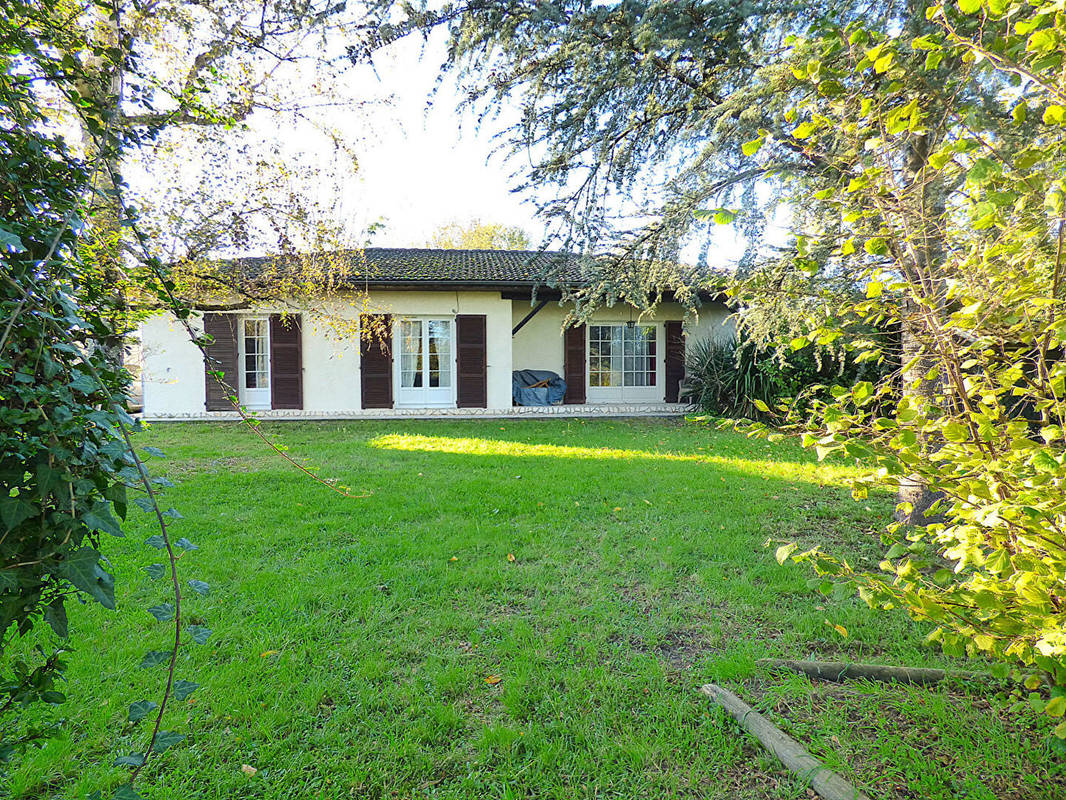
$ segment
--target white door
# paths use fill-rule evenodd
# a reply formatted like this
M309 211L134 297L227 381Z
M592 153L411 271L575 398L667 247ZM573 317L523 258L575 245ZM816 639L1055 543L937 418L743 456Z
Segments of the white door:
M241 403L250 409L271 409L269 321L265 316L256 318L242 318L241 323L240 352L241 371L240 390L239 394Z
M408 319L399 319L397 333L399 362L396 398L398 406L415 407L453 407L455 403L455 363L453 341L454 321L447 319Z

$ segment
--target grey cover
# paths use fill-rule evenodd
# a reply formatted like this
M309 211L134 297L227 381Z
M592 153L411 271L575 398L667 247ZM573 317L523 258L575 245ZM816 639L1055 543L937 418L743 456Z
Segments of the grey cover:
M566 384L562 377L556 373L544 370L517 370L512 373L512 392L515 405L524 406L540 406L561 404L566 392ZM548 380L548 385L543 387L529 388L534 384Z

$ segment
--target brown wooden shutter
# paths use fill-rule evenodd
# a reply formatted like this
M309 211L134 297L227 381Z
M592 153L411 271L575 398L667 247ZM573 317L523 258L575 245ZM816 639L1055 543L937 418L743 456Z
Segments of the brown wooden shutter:
M393 402L391 317L387 315L362 315L360 322L360 362L361 384L361 407L365 409L376 408L393 408Z
M584 404L586 400L586 326L583 324L564 330L564 379L566 383L566 393L564 399L565 404Z
M675 403L679 401L679 388L685 373L684 366L685 345L682 326L682 322L665 322L665 329L666 344L665 351L665 402Z
M300 315L271 315L269 319L270 331L270 361L271 405L273 409L303 409L302 394L302 330Z
M487 335L485 315L456 315L457 368L457 408L487 408Z
M205 345L205 408L209 411L224 411L234 409L229 397L237 393L240 373L238 367L237 317L232 314L204 313L204 333L213 337L213 341ZM221 386L213 373L219 371L223 373L222 379L227 388Z

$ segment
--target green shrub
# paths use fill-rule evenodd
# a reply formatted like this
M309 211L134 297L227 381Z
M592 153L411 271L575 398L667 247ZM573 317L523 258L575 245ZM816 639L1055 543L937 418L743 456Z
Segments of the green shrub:
M825 395L832 384L852 385L857 380L883 378L886 368L869 364L857 364L851 359L842 360L835 353L809 348L796 352L778 351L772 347L760 347L752 340L742 336L737 342L722 342L712 339L697 340L686 347L686 376L682 386L681 399L690 403L703 414L719 417L758 419L764 416L758 404L772 407L787 399L797 411L803 412L814 399Z

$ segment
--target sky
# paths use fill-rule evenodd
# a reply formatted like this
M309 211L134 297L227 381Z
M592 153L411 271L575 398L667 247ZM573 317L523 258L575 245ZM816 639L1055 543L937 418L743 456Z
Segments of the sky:
M477 220L522 228L535 248L547 239L545 229L528 198L512 192L512 170L524 165L494 152L494 136L518 117L517 109L504 106L497 117L489 118L479 127L474 111L458 112L458 92L450 75L438 84L445 52L445 31L440 31L426 43L410 37L377 54L373 65L347 69L329 84L310 72L291 72L282 81L289 96L310 109L314 121L343 140L359 161L355 172L342 167L349 162L313 124L269 112L256 112L249 120L250 130L240 135L251 144L248 151L280 145L283 161L290 165L300 192L318 193L316 199L344 224L348 246L422 247L440 226ZM224 162L208 162L198 170L192 166L198 156L194 147L186 150L187 164L181 157L168 159L169 179L190 186L207 186L213 173L227 172ZM166 183L160 161L130 164L126 174L134 186L150 194ZM723 267L741 257L742 243L725 227L716 235L709 260L712 266ZM250 190L231 174L212 191L240 193ZM698 260L701 243L695 242L682 253L685 261ZM364 235L371 227L378 228L371 238Z
M524 228L536 245L542 239L543 227L534 217L534 208L509 190L510 167L501 154L492 155L492 135L499 130L503 120L490 121L478 129L473 113L456 114L457 95L450 83L443 84L429 106L444 50L437 39L420 55L420 42L406 41L376 61L379 80L367 70L358 71L368 90L393 95L392 101L372 123L362 150L356 188L345 198L345 209L356 215L366 215L368 223L383 216L386 226L371 242L380 246L417 246L425 243L436 228L449 222L479 220Z

